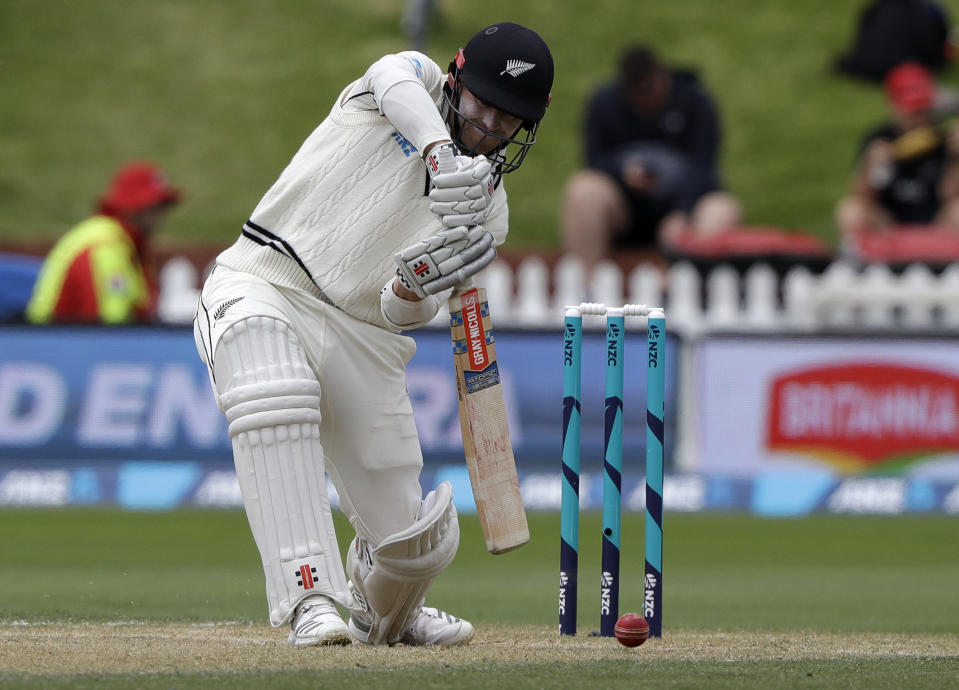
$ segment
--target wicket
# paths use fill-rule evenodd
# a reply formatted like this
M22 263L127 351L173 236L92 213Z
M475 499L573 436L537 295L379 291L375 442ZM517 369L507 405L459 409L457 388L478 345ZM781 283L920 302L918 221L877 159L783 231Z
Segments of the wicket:
M559 601L559 627L561 635L575 635L577 623L580 449L582 336L582 316L606 316L605 422L601 581L600 635L612 637L619 612L621 493L623 430L623 368L626 316L647 316L646 510L645 533L645 564L643 614L650 625L650 636L661 637L662 632L663 457L665 390L665 314L661 308L633 305L610 307L595 302L566 307L564 336L562 487Z

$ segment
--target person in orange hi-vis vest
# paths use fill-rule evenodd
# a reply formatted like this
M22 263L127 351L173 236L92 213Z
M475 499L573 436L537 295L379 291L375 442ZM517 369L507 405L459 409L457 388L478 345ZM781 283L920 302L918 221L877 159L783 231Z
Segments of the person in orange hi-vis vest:
M45 259L26 310L26 319L32 323L88 323L119 324L151 321L155 312L156 298L156 280L149 249L150 236L169 210L180 198L180 191L169 183L159 169L151 163L135 160L117 171L108 190L99 201L97 212L67 232L56 244Z

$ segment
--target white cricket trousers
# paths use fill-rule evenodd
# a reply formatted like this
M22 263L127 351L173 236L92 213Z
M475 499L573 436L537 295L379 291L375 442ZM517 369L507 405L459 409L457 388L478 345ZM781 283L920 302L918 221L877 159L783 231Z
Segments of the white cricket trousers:
M362 322L302 291L275 286L253 275L218 266L202 288L194 331L201 358L207 363L220 407L227 414L244 504L265 570L271 622L277 626L289 620L298 601L312 593L325 593L350 609L355 608L346 586L325 489L324 471L328 473L339 495L340 506L358 534L374 548L385 538L413 524L423 496L419 480L422 456L405 381L405 368L416 350L413 339Z

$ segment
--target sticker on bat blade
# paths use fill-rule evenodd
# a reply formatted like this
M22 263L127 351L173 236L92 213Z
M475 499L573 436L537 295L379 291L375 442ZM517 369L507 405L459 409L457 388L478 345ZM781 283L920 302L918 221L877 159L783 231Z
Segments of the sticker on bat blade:
M461 295L460 300L462 311L463 325L467 343L467 353L470 363L470 368L474 370L484 369L489 363L489 354L487 348L487 340L483 322L484 308L485 303L480 302L477 289L473 288ZM485 312L488 313L488 305Z
M452 340L453 352L456 355L460 355L465 354L469 351L466 339ZM492 331L485 331L485 338L486 344L490 345L494 344L495 340Z
M463 315L461 311L452 311L450 314L450 323L451 327L461 326L464 325ZM490 315L488 303L489 302L485 301L480 303L480 314L485 317Z
M493 362L487 369L478 372L464 371L464 377L466 394L468 395L499 384L500 380L497 362Z

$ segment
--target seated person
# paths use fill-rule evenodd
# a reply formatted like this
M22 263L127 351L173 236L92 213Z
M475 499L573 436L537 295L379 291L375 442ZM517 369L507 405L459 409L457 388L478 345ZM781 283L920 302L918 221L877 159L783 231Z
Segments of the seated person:
M180 200L180 190L172 187L157 167L145 161L134 161L118 169L108 190L100 200L96 212L69 231L55 244L43 263L26 310L26 321L37 324L56 323L120 324L150 322L155 316L157 289L150 245L152 233L162 222L171 208Z
M669 244L684 232L708 234L739 224L741 216L739 203L722 190L717 169L720 128L716 108L695 74L666 68L646 46L635 46L627 48L620 58L619 80L598 89L588 105L585 132L587 169L577 172L568 182L564 194L561 223L565 251L579 256L588 267L622 248L654 250Z
M935 71L941 71L954 57L954 45L950 35L951 22L947 7L938 0L871 0L860 10L856 25L853 45L836 60L835 67L839 72L849 76L881 83L890 70L904 62L917 62Z
M860 147L849 195L840 200L836 209L836 221L844 247L848 250L855 246L856 238L864 234L882 232L901 225L934 225L959 230L959 179L955 155L959 148L959 135L954 129L938 124L935 112L936 88L932 73L917 63L904 63L891 70L884 83L892 115L891 120L868 133Z

